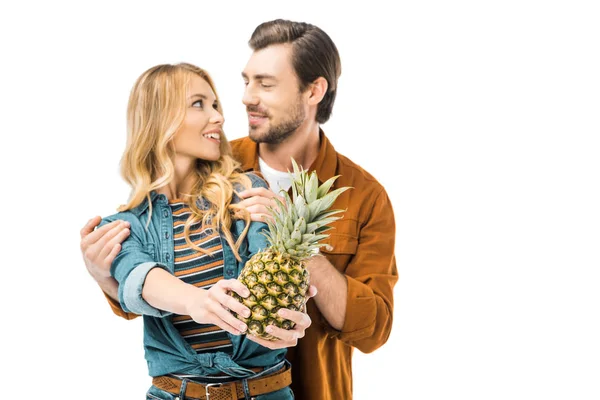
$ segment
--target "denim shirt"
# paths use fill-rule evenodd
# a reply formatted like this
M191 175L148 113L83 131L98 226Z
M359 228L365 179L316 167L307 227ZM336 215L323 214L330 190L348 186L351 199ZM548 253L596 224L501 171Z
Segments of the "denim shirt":
M182 337L171 321L170 313L154 308L142 298L142 290L145 279L149 271L154 268L161 268L173 274L174 264L173 218L171 208L165 195L151 192L152 212L151 217L147 200L135 208L128 211L115 214L103 219L101 225L117 220L125 220L131 224L129 237L122 243L122 247L111 267L111 274L119 283L119 301L124 311L143 315L145 356L151 376L158 376L170 373L176 373L200 375L210 375L222 373L241 378L249 377L256 373L247 368L256 367L270 367L284 360L287 349L271 350L247 339L245 335L234 335L227 333L233 344L233 351L231 355L221 352L198 354ZM257 252L267 247L266 239L261 232L267 227L265 223L251 222L248 232L239 249L241 261L237 261L231 248L221 232L220 238L223 249L225 279L236 278L249 258ZM234 220L230 229L235 241L245 228L245 220ZM267 187L266 183L254 174L248 173L253 187ZM198 199L200 207L207 208L207 202L203 199ZM234 194L232 202L236 203L241 200Z

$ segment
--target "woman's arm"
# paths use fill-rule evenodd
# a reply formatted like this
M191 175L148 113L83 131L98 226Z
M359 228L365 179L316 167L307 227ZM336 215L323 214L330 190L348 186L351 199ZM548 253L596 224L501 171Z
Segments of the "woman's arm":
M240 282L235 279L221 280L207 290L185 283L165 270L158 268L153 268L147 275L143 286L142 297L151 305L156 308L178 314L191 316L194 321L204 324L214 324L231 333L237 335L244 333L248 326L231 315L228 309L246 316L250 316L250 310L245 306L226 293L230 290L245 298L250 294L247 288Z
M247 290L238 280L223 280L216 284L208 290L202 289L185 283L173 275L165 265L154 260L154 256L147 251L147 246L137 233L134 226L128 237L123 242L120 250L113 260L110 270L110 274L118 283L118 296L120 304L124 311L142 315L161 317L174 313L191 316L197 323L209 323L217 325L233 334L239 334L246 330L246 325L232 316L226 308L230 309L243 315L250 315L250 310L245 306L226 294L231 289L243 297L250 295ZM101 226L111 223L110 218L102 221ZM131 225L137 221L130 221Z

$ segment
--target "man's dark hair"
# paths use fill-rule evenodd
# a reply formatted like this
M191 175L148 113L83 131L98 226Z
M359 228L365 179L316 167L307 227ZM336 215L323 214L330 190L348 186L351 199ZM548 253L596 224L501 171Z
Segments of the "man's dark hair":
M341 74L341 62L337 48L329 36L321 29L313 25L305 23L278 19L260 24L253 33L249 42L250 47L255 51L263 49L271 45L291 43L292 47L292 64L300 82L300 90L303 91L320 76L327 80L328 86L327 92L317 107L316 122L325 123L330 117L336 95L338 78Z

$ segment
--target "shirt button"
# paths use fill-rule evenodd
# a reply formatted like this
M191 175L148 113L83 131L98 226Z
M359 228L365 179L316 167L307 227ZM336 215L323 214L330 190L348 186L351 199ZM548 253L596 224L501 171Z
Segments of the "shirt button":
M169 239L170 235L169 232L165 232L165 239Z
M170 254L166 254L166 260L169 261L170 261Z
M168 216L168 211L166 210L164 210L163 214L164 218L167 218Z

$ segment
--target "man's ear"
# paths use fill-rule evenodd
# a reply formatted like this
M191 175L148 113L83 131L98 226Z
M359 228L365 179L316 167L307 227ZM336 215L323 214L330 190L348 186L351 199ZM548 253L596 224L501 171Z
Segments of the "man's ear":
M308 89L309 93L308 102L309 105L317 105L323 98L327 92L328 86L327 80L323 77L319 77L309 85Z

